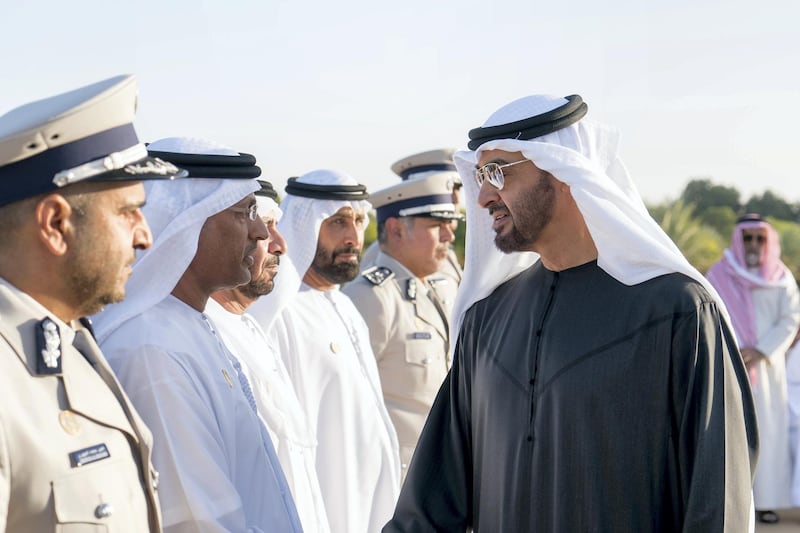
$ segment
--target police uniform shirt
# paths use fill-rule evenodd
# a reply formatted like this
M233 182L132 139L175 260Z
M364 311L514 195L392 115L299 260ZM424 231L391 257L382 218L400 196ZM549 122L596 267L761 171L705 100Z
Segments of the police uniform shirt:
M404 474L433 401L450 367L447 342L448 338L447 325L436 305L427 283L416 277L400 263L385 253L379 252L376 257L375 266L392 272L386 279L376 279L366 271L342 290L351 298L368 325L372 347L377 361L385 403L397 431L401 452L401 462Z
M150 462L152 436L134 410L87 330L75 322L76 332L29 296L0 278L0 350L2 354L0 376L0 398L3 408L0 418L0 530L10 532L32 532L60 530L125 531L135 532L160 531L159 507L156 495L157 475ZM48 330L47 341L39 330L44 323ZM73 345L73 339L82 347L80 352Z

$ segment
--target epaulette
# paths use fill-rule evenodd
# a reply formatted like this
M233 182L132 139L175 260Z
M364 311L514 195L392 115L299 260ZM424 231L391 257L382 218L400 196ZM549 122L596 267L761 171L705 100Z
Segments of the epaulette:
M395 275L389 268L381 266L374 266L367 269L362 273L363 277L375 286L381 286Z

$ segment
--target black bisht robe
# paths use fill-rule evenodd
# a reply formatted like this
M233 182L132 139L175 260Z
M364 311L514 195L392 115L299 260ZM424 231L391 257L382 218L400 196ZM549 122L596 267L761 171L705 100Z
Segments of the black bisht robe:
M502 285L468 311L458 337L453 367L438 395L420 439L393 518L384 532L474 531L479 532L700 532L746 531L749 518L751 486L758 446L755 412L746 372L733 336L714 301L700 284L681 274L666 275L629 287L610 277L594 262L556 273L538 263Z

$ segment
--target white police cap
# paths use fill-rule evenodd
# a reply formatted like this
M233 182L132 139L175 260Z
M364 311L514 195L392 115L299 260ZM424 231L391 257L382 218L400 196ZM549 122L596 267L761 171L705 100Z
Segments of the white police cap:
M461 186L461 179L454 163L453 157L456 150L453 148L444 148L413 154L397 161L391 167L392 171L404 180L423 178L433 173L446 172L451 173L455 186Z
M378 223L383 223L388 217L398 217L411 216L435 218L449 220L464 218L456 209L452 194L454 183L451 173L447 172L438 172L419 179L411 179L370 194L370 202L376 210Z
M185 172L170 163L149 157L144 144L140 143L132 124L136 110L137 84L133 75L121 75L68 92L21 106L0 117L0 206L86 180L97 181L124 181L148 179L171 179L185 176Z

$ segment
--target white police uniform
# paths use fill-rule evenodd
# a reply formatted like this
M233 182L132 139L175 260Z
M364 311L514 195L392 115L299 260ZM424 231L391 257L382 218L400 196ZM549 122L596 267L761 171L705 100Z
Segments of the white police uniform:
M161 532L160 510L157 495L158 475L151 463L152 437L121 388L88 329L77 320L68 325L31 296L0 277L0 530L11 533L57 531ZM0 117L0 210L11 204L82 181L123 181L184 176L175 166L148 157L132 126L137 88L134 76L121 76L19 107ZM63 305L58 294L49 294L47 280L40 282L40 293ZM16 279L25 280L24 274L15 273Z
M132 532L160 531L159 507L156 493L158 476L151 463L152 436L128 400L88 331L78 323L66 325L24 293L0 279L0 438L0 529L9 532L41 532L70 527L69 531L128 531ZM58 329L50 350L60 352L50 373L40 352L47 347L37 340L43 324L54 324ZM72 344L76 334L80 340L82 353Z

